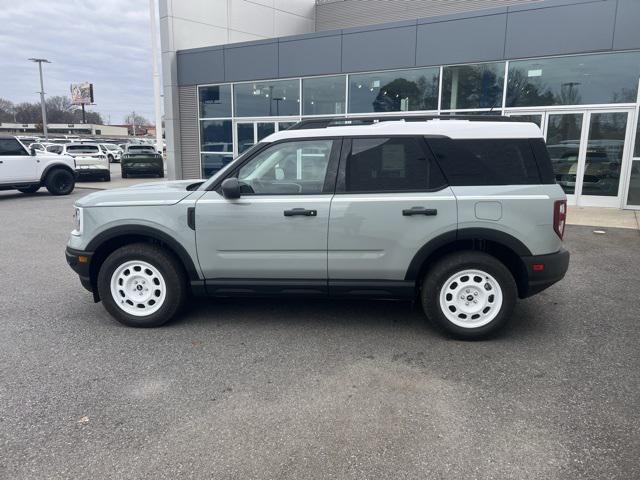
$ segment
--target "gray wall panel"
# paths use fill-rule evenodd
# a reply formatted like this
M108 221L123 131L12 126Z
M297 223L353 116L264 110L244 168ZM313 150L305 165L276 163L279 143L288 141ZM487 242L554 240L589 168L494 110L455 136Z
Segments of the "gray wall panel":
M618 5L615 28L613 49L627 49L638 48L640 45L640 0L618 0Z
M367 32L347 34L343 35L342 58L342 71L346 72L379 69L388 69L415 66L416 32L416 26L383 29Z
M460 63L502 59L504 54L504 42L507 18L507 14L502 14L443 22L418 25L416 65L436 65L450 63Z
M280 77L337 73L341 71L341 48L342 36L339 34L331 36L301 40L289 41L282 41L279 45L279 73Z
M216 50L212 50L192 52L184 52L178 53L178 84L183 85L189 85L207 83L224 82L225 78L224 71L224 56L222 48Z
M182 179L194 179L201 178L200 163L200 150L198 142L198 128L197 95L195 86L183 86L179 88L179 98L180 126L179 131L181 146L182 170Z
M607 1L537 9L524 11L510 12L508 20L505 53L508 58L514 58L560 54L611 49L613 41L613 34L616 5L616 1Z
M239 47L233 47L225 48L225 80L230 81L278 78L278 42L265 44L263 43Z

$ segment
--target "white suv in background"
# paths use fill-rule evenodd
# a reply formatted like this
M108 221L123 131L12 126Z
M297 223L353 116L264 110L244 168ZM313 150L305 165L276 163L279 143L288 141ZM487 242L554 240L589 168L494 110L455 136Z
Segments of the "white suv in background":
M18 190L24 193L34 193L44 185L53 195L66 195L73 191L76 177L74 160L69 156L52 153L41 152L36 155L36 149L29 151L16 137L0 135L0 190Z
M75 160L76 166L76 171L79 177L97 177L105 181L111 181L109 162L106 155L102 151L97 143L69 143L63 145L63 150L61 154L70 156Z
M120 162L123 151L118 145L106 143L101 143L99 145L102 152L108 157L109 163Z

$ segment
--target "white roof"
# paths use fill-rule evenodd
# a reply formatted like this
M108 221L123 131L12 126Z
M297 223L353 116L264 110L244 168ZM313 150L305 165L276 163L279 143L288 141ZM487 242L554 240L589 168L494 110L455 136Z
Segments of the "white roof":
M529 138L542 138L543 134L538 126L533 123L518 122L463 120L447 120L433 119L424 121L406 121L400 120L386 121L365 125L340 125L323 128L314 128L295 130L286 130L275 133L265 138L263 142L271 142L290 138L377 135L440 135L456 139L482 139Z

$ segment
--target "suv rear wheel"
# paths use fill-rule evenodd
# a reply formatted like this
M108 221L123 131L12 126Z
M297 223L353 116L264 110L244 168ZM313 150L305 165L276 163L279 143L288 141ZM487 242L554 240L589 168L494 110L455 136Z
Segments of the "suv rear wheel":
M56 168L47 174L45 181L45 185L48 191L53 195L68 195L73 191L75 184L75 179L72 173L68 170L61 168Z
M514 279L507 267L494 257L481 252L467 251L454 253L442 258L427 272L422 285L421 298L424 310L428 318L439 327L456 337L470 339L483 337L495 332L507 322L514 308L517 296L517 289Z
M171 319L183 304L187 294L186 281L182 266L169 252L157 246L141 243L121 247L109 255L102 265L98 273L97 286L100 296L107 311L120 322L128 326L137 327L154 327L162 325Z

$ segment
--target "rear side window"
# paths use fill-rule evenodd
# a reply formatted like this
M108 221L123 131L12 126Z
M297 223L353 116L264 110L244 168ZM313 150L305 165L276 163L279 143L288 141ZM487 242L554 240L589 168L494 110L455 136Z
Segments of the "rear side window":
M347 192L384 192L423 191L433 190L445 186L445 180L437 165L426 155L422 138L406 137L398 137L382 138L353 138L351 152L347 160L345 175L345 188Z
M541 180L531 146L528 139L470 139L428 138L428 142L432 149L447 179L451 186L506 185L539 184Z
M542 184L552 184L556 183L552 164L544 139L538 138L536 139L531 139L530 142L538 167Z
M6 138L4 139L0 138L0 156L10 156L23 155L25 156L29 154L16 139L10 138Z

